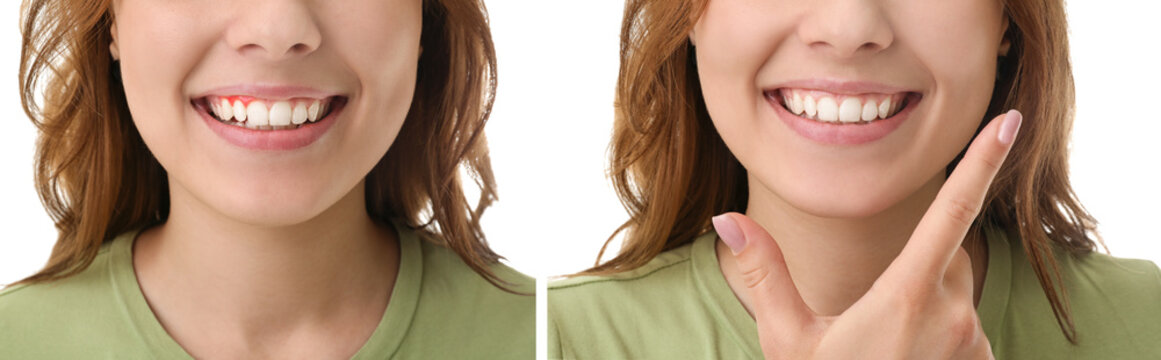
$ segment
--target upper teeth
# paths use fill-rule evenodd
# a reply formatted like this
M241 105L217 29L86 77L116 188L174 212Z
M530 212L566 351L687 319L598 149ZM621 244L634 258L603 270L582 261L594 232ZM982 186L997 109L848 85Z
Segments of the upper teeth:
M233 124L253 128L257 128L265 126L274 127L279 126L300 125L308 121L315 122L325 115L328 108L330 98L320 99L265 100L241 96L209 96L207 100L210 110L218 119L228 122L232 120L237 122Z
M862 121L866 122L888 118L898 112L905 97L905 93L893 94L876 94L840 95L814 90L788 89L781 89L779 93L787 109L793 113L810 119L828 122L837 122L850 123Z

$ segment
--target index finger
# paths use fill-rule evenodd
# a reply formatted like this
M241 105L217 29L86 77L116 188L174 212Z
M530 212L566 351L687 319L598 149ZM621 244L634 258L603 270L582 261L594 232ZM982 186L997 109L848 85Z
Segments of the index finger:
M1022 114L1013 109L991 121L972 143L965 155L939 191L936 198L923 217L905 247L883 275L899 279L936 280L941 279L955 253L960 246L972 223L981 210L982 204L992 181L1006 158L1022 121Z

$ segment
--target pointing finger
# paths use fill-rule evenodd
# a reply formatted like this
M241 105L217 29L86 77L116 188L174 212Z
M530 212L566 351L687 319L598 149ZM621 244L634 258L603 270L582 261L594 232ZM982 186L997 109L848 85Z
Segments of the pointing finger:
M971 144L965 155L940 190L936 198L916 228L903 251L883 276L894 279L921 277L928 281L940 279L980 211L989 187L1007 155L1022 121L1022 115L1017 110L1012 110L993 119Z

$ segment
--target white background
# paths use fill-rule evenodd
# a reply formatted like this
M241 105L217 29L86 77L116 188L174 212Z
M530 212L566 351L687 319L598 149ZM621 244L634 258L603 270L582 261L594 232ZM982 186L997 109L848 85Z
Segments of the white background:
M592 265L601 244L626 217L605 176L606 151L612 125L612 109L622 3L615 0L583 1L492 1L488 3L499 64L499 89L494 112L487 129L501 200L484 215L484 227L493 246L519 270L538 277L574 272ZM1114 256L1149 259L1161 264L1161 238L1152 227L1158 219L1161 194L1156 146L1161 127L1156 90L1161 81L1156 42L1161 30L1154 16L1161 12L1161 3L1124 0L1078 1L1069 6L1072 48L1078 100L1078 110L1072 146L1072 180L1082 202L1101 222L1100 230ZM35 129L20 109L16 77L19 56L18 1L3 1L0 12L0 60L0 96L4 116L0 121L0 220L5 232L0 241L0 285L13 282L36 271L47 259L56 234L35 193L32 182Z

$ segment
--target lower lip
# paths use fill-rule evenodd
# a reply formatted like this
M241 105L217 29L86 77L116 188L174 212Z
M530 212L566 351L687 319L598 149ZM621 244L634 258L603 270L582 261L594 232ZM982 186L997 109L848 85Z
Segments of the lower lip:
M779 118L797 133L803 137L819 143L831 145L859 145L875 141L885 137L896 129L908 118L921 99L921 97L913 93L908 95L906 107L890 118L877 120L867 123L829 123L805 118L789 112L775 97L765 96L767 101L773 108Z
M297 128L280 130L257 130L223 123L209 114L208 110L204 105L194 104L195 109L201 116L203 120L212 131L226 141L236 146L253 150L284 151L302 148L311 144L323 136L345 108L345 104L334 109L324 118L314 122L308 122Z

